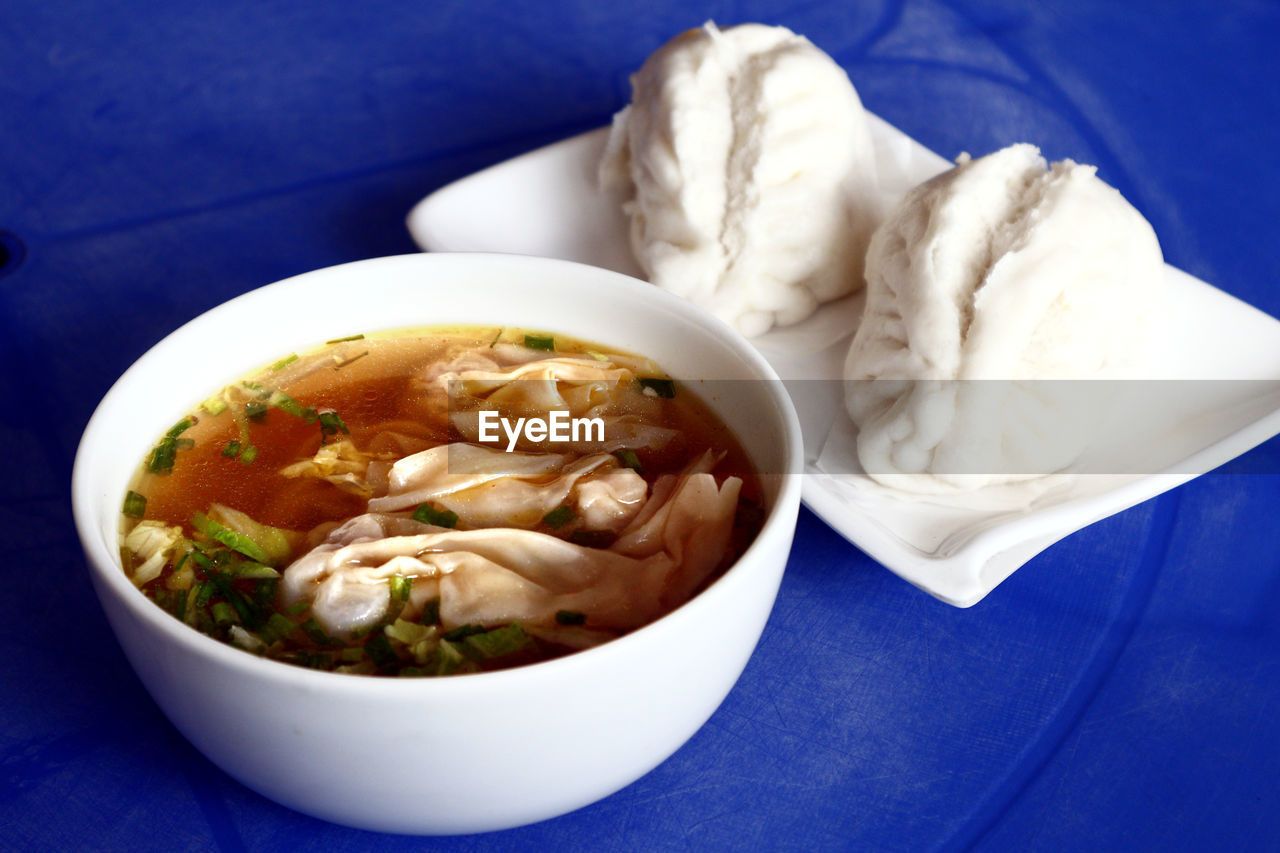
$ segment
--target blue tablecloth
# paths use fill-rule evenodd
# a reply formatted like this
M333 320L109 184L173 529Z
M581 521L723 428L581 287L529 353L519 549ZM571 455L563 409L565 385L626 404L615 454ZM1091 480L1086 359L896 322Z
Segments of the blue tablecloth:
M651 3L633 8L584 2L269 2L80 4L15 0L0 15L0 437L9 462L0 483L0 516L6 536L0 597L0 848L52 850L693 849L1276 849L1280 842L1280 448L1274 439L1221 471L1081 531L1030 562L976 608L957 611L907 586L805 511L776 610L741 681L704 729L656 771L603 802L546 823L486 836L425 840L357 832L296 814L240 786L196 753L165 721L130 671L93 597L71 522L67 488L77 438L99 397L134 359L179 324L227 298L294 273L354 259L414 250L402 222L413 202L449 181L518 153L605 122L628 97L627 75L666 37L705 20L779 22L808 35L847 69L869 108L946 157L1032 140L1050 156L1090 162L1152 220L1169 261L1274 315L1280 315L1280 59L1280 6L1270 0L1142 3L988 0L833 3ZM423 797L447 782L423 768Z

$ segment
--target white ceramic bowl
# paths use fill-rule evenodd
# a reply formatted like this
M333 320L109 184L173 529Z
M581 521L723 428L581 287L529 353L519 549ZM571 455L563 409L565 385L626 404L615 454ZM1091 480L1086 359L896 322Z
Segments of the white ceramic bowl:
M320 270L261 288L207 312L164 339L129 369L104 398L82 436L73 474L73 509L95 587L120 644L151 695L178 729L205 755L244 784L288 806L338 823L391 832L445 834L506 828L561 814L595 801L639 778L679 748L710 716L740 675L771 609L792 541L800 494L801 440L795 410L773 371L753 348L721 322L649 285L615 273L563 261L504 255L438 254L382 258ZM787 474L765 477L768 517L757 540L735 565L701 595L660 620L602 647L525 668L439 679L388 679L313 671L256 657L191 630L144 597L123 574L118 553L119 508L129 479L157 436L214 390L279 355L366 330L454 323L506 325L564 333L650 356L677 379L755 379L718 385L706 400L734 431L761 472Z

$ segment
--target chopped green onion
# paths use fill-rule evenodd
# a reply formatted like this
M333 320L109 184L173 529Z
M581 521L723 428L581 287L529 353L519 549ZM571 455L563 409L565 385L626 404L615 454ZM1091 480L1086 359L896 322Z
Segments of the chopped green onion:
M225 625L234 623L238 621L236 610L226 602L217 602L212 605L211 612L215 624L220 625Z
M554 351L555 347L554 336L546 336L526 334L524 338L524 346L530 349L548 351Z
M246 579L261 580L279 578L280 574L277 570L260 562L248 561L241 561L232 568L231 573L236 579Z
M294 361L298 360L298 355L295 353L288 356L276 362L271 367L272 371L279 371Z
M302 666L315 669L326 670L330 668L334 657L330 654L325 652L317 652L306 650L301 650L293 657L293 662Z
M286 611L290 616L295 616L300 615L309 609L310 604L306 601L299 601L288 607Z
M322 434L322 438L327 438L340 432L344 434L349 434L349 429L341 417L338 412L330 410L321 412L318 415L319 422Z
M253 602L262 615L274 614L274 603L279 583L279 577L254 578Z
M499 328L489 345L489 348L493 348L499 340L504 330L503 328Z
M221 452L221 456L234 459L239 457L243 449L241 442L233 439L227 442Z
M317 412L312 408L303 406L291 397L280 391L272 391L268 399L269 404L303 420L308 423L314 423L317 418Z
M207 605L214 592L216 591L216 586L210 582L201 582L197 588L197 592L194 603L198 607L202 608Z
M193 518L193 526L202 534L248 557L252 560L265 564L271 561L271 557L264 548L248 536L229 528L210 518L203 513L197 512Z
M167 437L176 438L196 423L196 419L188 415L172 427L166 434Z
M623 448L612 453L622 466L633 469L639 474L643 474L644 470L639 458L633 449Z
M386 626L384 632L389 638L409 646L435 636L437 632L436 626L426 626L398 618L390 625Z
M147 500L145 496L135 491L129 490L126 494L123 504L122 511L125 516L131 518L142 518L145 513L146 504Z
M474 668L474 664L467 660L457 647L447 640L442 640L428 660L425 668L428 674L439 675L447 675L462 670Z
M371 636L365 644L364 649L377 667L384 672L396 669L400 663L400 658L391 646L388 637L383 633L378 633Z
M241 463L246 464L250 464L255 460L258 453L258 448L254 445L249 445L244 447L238 458Z
M401 601L406 601L409 599L413 583L413 577L396 574L391 577L389 581L390 593L392 597Z
M167 435L154 448L148 464L149 473L164 475L170 474L176 460L177 444L176 438Z
M224 526L248 538L268 555L268 559L261 561L272 567L283 565L291 558L294 545L302 539L302 534L292 531L260 523L247 514L222 504L214 503L210 508L208 517Z
M577 516L571 507L565 505L561 505L544 516L542 521L554 529L558 529L573 520Z
M517 622L509 625L466 637L464 643L470 649L478 653L484 658L495 658L511 654L524 648L530 639Z
M324 646L331 646L340 644L326 633L314 617L306 620L300 626L301 630L306 634L309 639L317 645Z
M226 599L239 615L244 622L251 624L257 622L257 610L231 585L230 581L215 569L212 562L205 556L196 552L192 552L192 558L201 568L207 579L215 585L217 591Z
M205 412L212 416L216 416L221 414L228 409L228 404L220 397L211 397L204 402L201 407Z
M675 389L673 380L660 378L640 378L638 381L642 388L648 390L652 390L657 396L665 398L673 398L675 395Z
M357 334L326 341L326 345L330 345L335 344L352 341L361 340L365 338L365 334Z
M418 506L412 515L413 520L441 527L450 528L455 528L460 518L456 513L450 510L439 510L423 502Z
M260 633L264 641L269 644L281 639L286 639L298 630L298 625L281 613L272 613Z
M434 624L439 622L440 598L438 595L425 602L420 622L426 625Z
M443 635L443 639L449 641L456 641L464 639L469 636L476 634L484 633L486 630L483 626L472 624L465 624L449 631Z
M559 610L555 615L556 622L561 625L581 625L585 623L586 619L586 615L580 612L564 610Z
M260 421L264 419L268 411L268 407L266 403L257 400L247 402L244 408L246 416L251 420Z
M172 611L174 616L180 620L185 621L186 607L189 595L188 589L181 589L177 591L176 600Z

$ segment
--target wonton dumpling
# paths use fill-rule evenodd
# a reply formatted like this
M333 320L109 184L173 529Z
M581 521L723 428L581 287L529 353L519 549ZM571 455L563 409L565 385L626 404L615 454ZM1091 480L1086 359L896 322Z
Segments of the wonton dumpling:
M701 305L749 336L804 319L823 302L842 296L860 287L864 249L873 224L876 184L871 137L862 105L845 72L821 50L786 28L747 24L722 31L711 24L682 34L658 49L632 78L633 102L616 115L600 173L602 186L626 191L633 252L653 283Z
M684 477L641 522L646 535L619 539L619 547L604 549L584 547L544 533L512 528L451 530L396 516L372 513L356 517L330 532L325 541L292 563L284 572L280 590L286 605L309 600L316 621L331 635L346 637L379 623L391 606L389 579L396 574L415 578L409 612L420 611L427 597L439 594L441 624L447 629L465 624L500 625L514 621L552 627L560 610L585 613L592 628L626 631L646 624L687 599L718 567L729 544L741 481L731 476L718 486L709 472Z
M962 158L956 167L912 190L873 236L867 258L867 306L846 361L847 409L859 428L857 451L865 471L878 481L910 492L945 493L1052 473L1073 463L1084 451L1114 388L1099 382L1048 382L1119 377L1138 363L1150 310L1159 298L1164 262L1151 225L1090 167L1063 160L1048 168L1035 147L1024 143L973 161Z
M468 406L483 400L483 408L510 418L522 416L546 417L548 412L565 411L574 419L603 419L605 440L557 442L556 448L588 453L663 447L676 436L676 431L660 425L661 401L632 393L623 407L619 401L632 390L637 378L661 375L650 360L617 355L601 358L578 355L549 356L523 347L497 345L486 356L469 351L416 377L415 387L422 395L426 406L438 412L446 412L452 425L462 437L475 444L480 441L479 410ZM521 438L516 447L538 450ZM499 436L505 448L508 436Z
M388 494L368 501L370 512L392 512L410 509L428 501L458 514L467 527L512 526L533 526L550 511L567 502L587 530L618 530L640 511L648 492L644 479L630 468L621 468L613 454L600 453L570 461L566 455L517 453L462 442L439 446L398 460L388 474Z

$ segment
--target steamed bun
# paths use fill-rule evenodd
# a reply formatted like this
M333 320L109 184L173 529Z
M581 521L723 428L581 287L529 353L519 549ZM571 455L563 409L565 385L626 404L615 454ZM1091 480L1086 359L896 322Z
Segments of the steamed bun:
M942 494L1047 474L1071 465L1087 448L1116 383L1047 380L1107 379L1126 375L1139 364L1149 311L1158 300L1164 270L1161 251L1150 224L1090 167L1066 160L1047 167L1035 146L1021 144L972 161L962 158L956 167L913 189L874 234L867 255L867 306L845 362L847 410L859 428L857 451L866 473L882 483L912 492Z
M748 24L721 31L710 24L680 35L657 50L632 78L633 102L616 115L600 171L601 185L626 192L633 252L653 283L699 304L749 336L804 319L823 303L861 287L862 260L873 223L876 185L871 137L862 105L845 72L820 49L785 28Z

